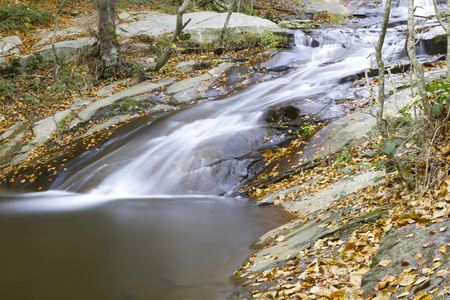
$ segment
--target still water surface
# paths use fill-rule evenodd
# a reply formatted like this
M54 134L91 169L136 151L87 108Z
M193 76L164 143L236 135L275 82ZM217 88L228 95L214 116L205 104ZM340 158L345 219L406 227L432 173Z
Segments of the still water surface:
M52 192L24 196L2 195L0 203L0 299L17 300L42 300L163 299L224 299L234 287L228 277L251 253L249 245L265 232L281 224L268 208L250 207L247 200L216 197L148 197L123 199L94 196L88 201L86 195Z

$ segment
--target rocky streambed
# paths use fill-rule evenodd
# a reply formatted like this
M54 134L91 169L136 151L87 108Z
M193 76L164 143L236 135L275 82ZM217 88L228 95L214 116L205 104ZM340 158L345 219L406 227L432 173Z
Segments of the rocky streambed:
M326 28L294 31L295 47L272 54L270 60L261 65L237 64L227 59L203 75L177 82L167 78L158 82L144 82L119 92L120 82L103 88L97 94L101 99L81 99L72 108L32 124L19 124L2 134L3 163L21 163L4 174L2 185L11 188L52 189L76 192L75 195L31 194L31 202L10 195L2 201L0 211L24 216L32 212L60 211L72 201L77 210L85 204L90 207L119 199L118 207L103 205L95 213L111 221L110 216L134 214L145 206L150 210L164 202L188 205L186 199L214 208L224 198L203 199L201 195L235 195L250 192L258 197L256 204L263 210L264 206L279 205L298 217L263 236L254 246L259 250L234 274L241 287L230 296L236 298L288 298L295 295L313 299L334 298L447 297L447 202L425 197L424 201L407 194L404 186L375 168L382 155L369 158L364 153L374 151L368 139L376 136L376 122L368 113L370 94L361 79L364 69L370 68L366 58L372 51L367 45L377 39L377 13L367 13L366 26L352 25L358 29ZM393 114L411 102L407 81L398 81L388 102L387 113ZM286 145L285 166L274 162L266 167L261 153ZM89 126L77 138L66 145L64 139L55 138L55 129L62 128L68 132L98 120L98 126ZM346 150L355 153L350 160L357 165L349 175L338 171L334 163ZM403 48L403 41L392 31L391 50ZM183 287L183 280L168 281L166 288ZM134 295L147 295L144 288L130 292L129 286L120 288ZM442 78L443 72L428 72L428 80ZM289 144L305 131L308 140ZM114 133L104 129L127 123ZM54 148L54 151L39 152L39 147ZM131 286L139 285L140 279L129 281ZM253 180L262 180L265 186L257 186ZM199 300L201 297L197 289L193 294ZM356 144L359 150L348 150ZM149 203L158 198L156 206ZM34 132L31 139L26 132Z

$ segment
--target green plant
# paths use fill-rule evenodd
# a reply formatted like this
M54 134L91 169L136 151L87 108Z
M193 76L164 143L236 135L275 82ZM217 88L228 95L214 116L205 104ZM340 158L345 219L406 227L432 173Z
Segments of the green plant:
M432 101L430 101L431 111L434 116L444 113L449 110L450 104L450 79L444 80L438 80L431 83L426 86L427 91L431 92L432 96Z
M10 2L6 2L4 6L0 8L0 29L8 30L11 29L17 29L23 31L29 30L33 25L46 23L49 21L53 20L53 14L50 12L41 10L35 6L31 5L23 5L25 4L18 5Z
M335 163L334 161L333 167L337 168L341 168L344 165L348 163L351 159L351 154L348 148L344 148L339 154L336 158Z
M314 127L309 123L303 123L301 126L302 131L302 135L305 136L311 135L313 133L314 129Z
M16 90L16 88L12 82L11 81L0 78L0 98L1 102L3 102L12 98Z

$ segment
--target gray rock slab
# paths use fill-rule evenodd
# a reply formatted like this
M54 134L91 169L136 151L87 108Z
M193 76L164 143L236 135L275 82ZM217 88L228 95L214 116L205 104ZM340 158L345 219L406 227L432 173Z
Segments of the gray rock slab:
M348 234L363 224L374 222L388 215L385 209L378 209L353 220L347 223L342 224L332 228L327 228L327 226L322 226L328 222L333 222L338 225L342 215L346 212L334 213L323 211L320 212L320 220L302 223L302 220L297 219L272 230L268 232L259 239L260 243L265 244L268 242L269 246L265 247L251 258L251 266L244 271L250 274L261 271L268 268L273 268L280 264L284 264L287 260L295 258L302 250L312 247L317 240L328 236L343 235ZM311 216L313 219L317 214Z
M120 123L134 118L138 116L136 115L125 115L121 116L116 116L109 119L105 122L90 128L82 135L82 137L86 137L90 135L100 131L108 128L112 126Z
M186 79L175 83L169 86L166 92L170 95L171 95L190 89L194 86L205 80L211 79L212 76L208 73L206 73L200 76Z
M174 68L179 72L190 72L194 71L194 65L197 63L193 60L189 60L191 61L181 62Z
M46 142L51 136L54 131L58 128L58 124L64 119L70 116L72 109L67 109L45 119L39 121L33 124L33 131L35 132L35 136L31 143L33 146L40 145Z
M102 97L110 96L111 95L115 93L114 88L118 86L120 84L124 82L126 82L126 80L120 80L122 81L118 81L104 87L98 91L96 92L97 96Z
M226 62L221 64L217 67L210 69L207 73L214 77L222 76L223 72L224 72L229 68L233 66L234 64L230 62Z
M176 109L174 107L169 105L160 104L158 105L157 105L148 110L148 113L151 113L163 111L172 111Z
M285 20L278 23L278 24L281 28L294 29L316 29L321 27L316 21L312 20Z
M86 27L71 27L63 29L57 31L56 35L59 36L70 36L79 34L88 30L88 28ZM54 31L44 31L39 34L40 41L38 41L35 45L35 46L39 46L44 44L50 41L53 37Z
M110 105L117 101L128 97L132 97L140 94L149 92L152 90L170 83L174 79L168 80L162 80L158 83L144 82L136 85L126 90L121 91L108 97L98 100L90 104L87 104L87 107L78 113L78 116L82 122L88 121L95 113L99 109L106 106Z
M165 14L158 12L148 12L148 13L136 15L139 21L118 25L117 30L118 35L128 37L143 34L153 36L172 32L175 28L176 22L176 16ZM191 35L191 40L201 43L210 43L216 41L222 30L226 17L227 13L203 12L187 13L183 16L184 20L192 19L183 31ZM237 31L234 33L243 35L251 33L260 33L266 30L276 30L281 28L276 24L268 20L256 17L238 13L234 13L231 18L229 25L229 29L230 33Z
M79 52L87 49L93 46L97 41L97 39L92 37L85 37L74 40L58 42L55 45L58 57L63 59L66 61L74 60ZM50 60L54 58L53 50L51 45L47 45L40 49L35 51L43 56L44 60Z
M11 55L15 55L20 54L20 50L17 46L21 44L22 44L22 40L17 36L11 36L0 39L0 64L7 56Z
M380 245L374 258L373 258L370 270L363 276L362 280L361 289L366 291L365 296L376 291L375 287L383 276L392 275L396 278L409 267L405 266L404 262L408 262L409 266L415 267L409 274L411 282L414 286L404 299L408 299L420 293L415 291L420 290L421 293L433 290L437 286L445 286L449 284L450 280L449 275L437 277L436 274L440 271L447 271L450 267L450 257L448 253L440 253L439 248L445 244L449 245L450 241L450 235L446 232L439 232L440 228L445 228L450 226L450 221L447 220L444 222L432 224L422 228L417 228L415 224L399 230L393 230L381 239ZM390 299L398 299L400 294L406 291L409 284L399 284L397 290L390 295ZM433 299L449 299L447 292L443 289L433 295ZM377 264L383 260L392 260L390 264L385 267ZM425 268L432 268L433 272L429 274L425 272ZM418 258L415 256L419 253L423 255ZM435 264L437 260L440 264ZM431 234L434 230L435 234Z
M150 12L136 16L140 19L140 21L117 25L117 34L120 36L130 37L142 34L153 36L159 35L172 32L175 28L176 24L176 16L162 13L154 11L156 12Z
M304 150L301 158L305 161L309 161L318 156L326 156L346 146L356 145L370 137L379 134L377 127L376 120L370 114L363 112L354 113L343 117L336 120L327 125L314 136ZM407 105L411 102L410 89L399 90L395 95L389 97L386 101L385 110L385 115L396 116L399 110Z
M315 1L310 1L309 5L313 11L322 12L320 11L325 11L330 13L346 15L349 15L350 13L349 9L345 6L341 4L339 0L313 0Z
M319 191L318 193L312 195L308 194L302 195L298 198L292 201L285 201L280 204L288 211L296 212L302 215L306 215L317 211L324 208L328 205L336 200L338 195L344 196L353 193L366 186L375 184L375 179L385 173L382 172L370 171L357 175L351 176L351 179L344 179L332 184L328 187Z
M128 20L133 19L133 15L128 12L122 12L118 14L118 18L122 20Z

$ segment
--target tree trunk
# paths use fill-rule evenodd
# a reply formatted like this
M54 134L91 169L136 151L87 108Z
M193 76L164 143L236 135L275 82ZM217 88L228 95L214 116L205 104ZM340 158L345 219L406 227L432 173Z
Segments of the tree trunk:
M116 72L119 65L118 44L115 19L116 19L116 10L117 0L97 0L97 4L99 12L99 33L101 49L102 72L102 76L106 78L113 76Z
M387 126L386 120L384 120L383 116L384 112L385 96L385 68L382 53L384 43L390 16L390 12L392 0L386 0L385 5L384 17L382 26L378 42L375 51L379 74L378 106L376 118L377 122L377 126L382 136L385 143L388 143L391 139ZM406 170L399 160L395 156L395 151L391 151L387 156L389 160L397 170L402 178L407 184L410 189L415 189L415 180L413 176Z
M428 103L426 101L426 91L424 75L423 67L418 60L416 55L415 48L415 33L414 26L415 28L414 19L414 0L408 0L408 14L406 50L407 54L409 57L415 73L418 86L418 92L423 104L426 115L429 116L430 110Z
M220 55L224 53L224 39L232 13L235 10L238 0L232 0L228 9L228 12L226 20L223 27L219 43L219 46L215 49L214 53L217 55Z
M172 37L172 45L175 46L183 29L187 23L183 25L183 15L186 11L189 4L190 0L185 0L182 5L178 10L177 15L177 19L176 28L174 33ZM171 46L168 46L163 52L157 62L154 68L154 71L157 71L161 69L167 62L170 58L174 50L173 50Z
M386 126L386 122L383 118L384 111L385 91L385 70L382 52L390 16L390 12L392 0L386 0L385 5L384 17L380 34L378 42L376 46L375 51L376 58L379 74L378 104L377 115L377 124L380 132L384 140L387 141L390 139Z

